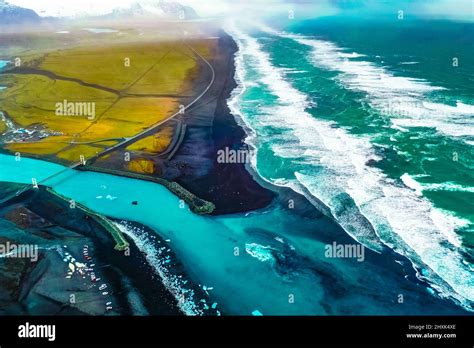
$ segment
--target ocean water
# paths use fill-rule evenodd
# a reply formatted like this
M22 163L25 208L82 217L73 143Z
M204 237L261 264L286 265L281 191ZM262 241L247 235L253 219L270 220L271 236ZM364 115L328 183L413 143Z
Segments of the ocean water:
M253 30L239 28L238 24L230 24L227 30L238 43L239 51L236 57L238 87L230 101L231 109L252 132L246 141L258 151L252 165L262 177L274 184L286 186L322 201L345 231L368 248L380 251L380 243L409 259L418 271L418 277L425 280L442 293L455 297L468 306L474 299L473 231L474 213L474 83L474 24L433 21L407 21L399 23L331 18L295 23L286 28L273 28L267 25L258 25Z

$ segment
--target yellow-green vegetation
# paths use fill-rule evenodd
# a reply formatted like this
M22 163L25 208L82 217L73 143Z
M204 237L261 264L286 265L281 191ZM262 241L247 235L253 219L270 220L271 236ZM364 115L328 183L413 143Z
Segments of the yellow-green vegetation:
M217 47L216 48L217 43L217 39L209 39L205 40L195 40L191 42L190 41L190 46L201 55L205 58L207 59L211 59L216 53ZM188 48L189 52L188 54L192 55L192 51Z
M8 150L39 154L53 154L66 146L72 140L74 135L81 132L93 122L85 116L56 116L56 103L65 100L72 101L86 101L95 103L96 112L103 112L116 97L112 94L102 91L82 86L72 82L62 81L55 81L43 76L35 75L30 76L20 75L12 77L18 82L7 92L8 96L0 100L2 110L7 111L18 125L26 127L40 122L48 131L57 132L64 135L47 138L32 144L17 143L8 145Z
M87 141L100 138L104 139L111 138L119 138L132 136L173 114L178 108L178 104L176 100L172 98L155 98L128 97L120 99L115 105L104 114L88 129L81 134L81 141Z
M128 168L129 170L137 173L146 174L150 174L154 173L155 169L155 165L154 165L153 161L145 159L135 159L137 160L133 160L128 163Z
M117 141L102 141L94 143L98 146L109 147L113 146L117 144Z
M188 75L196 65L196 61L190 56L187 55L186 48L180 47L180 50L172 50L169 52L162 58L160 63L155 66L129 89L129 93L150 93L173 94L178 94L183 86Z
M38 142L30 143L12 143L5 146L6 149L12 152L16 152L32 154L41 155L51 155L56 153L62 149L67 145L66 143L56 142L48 142L44 140Z
M83 81L105 86L119 90L124 90L143 75L155 64L159 63L165 54L174 48L175 45L166 43L158 44L153 43L143 44L122 44L115 46L108 46L77 48L66 50L62 50L52 53L47 54L42 62L39 66L40 69L51 71L58 75L77 78L78 76ZM160 86L156 86L158 90Z
M106 110L116 98L116 95L89 87L85 87L73 82L57 80L56 81L44 76L38 75L6 75L7 84L12 85L12 87L0 91L0 111L6 111L11 118L19 125L23 127L38 123L42 124L48 129L61 132L65 135L72 135L81 131L93 122L85 116L60 116L56 115L56 103L63 103L64 99L70 102L84 102L95 103L95 110L96 114L100 114Z
M101 148L92 146L84 145L76 145L65 149L58 153L56 157L72 162L79 162L81 158L81 154L86 159L91 157L95 155L102 150Z
M14 52L13 43L25 48L22 58L22 67L17 71L2 75L2 84L9 87L0 91L0 111L5 111L16 125L26 128L39 124L51 134L48 138L14 142L4 146L8 150L74 162L79 160L80 155L84 155L86 159L126 138L131 137L161 121L178 111L181 96L189 97L195 93L190 82L197 74L199 66L192 50L179 39L156 41L156 31L150 29L138 30L121 28L119 33L98 35L72 28L70 35L46 34L25 33L23 38L20 34L8 36L0 34L9 44L7 51ZM170 144L175 127L168 126L155 135L141 140L127 148L132 151L141 151L154 154L164 151ZM57 104L66 100L71 103L93 103L95 107L95 117L79 116L61 116L56 113ZM192 47L207 59L215 53L215 40L196 40L191 42ZM141 160L131 165L137 172L150 173L155 171L154 164ZM44 51L40 50L41 45L31 44L36 39L43 40ZM4 123L0 121L0 134L6 130ZM178 34L181 29L173 27L171 31ZM23 68L34 68L22 72Z
M73 140L75 135L80 133L94 122L86 116L61 116L56 114L56 103L62 103L65 99L69 102L82 102L95 103L95 113L103 113L116 99L116 95L89 87L85 87L74 82L54 80L42 75L6 75L6 81L10 88L0 91L0 109L4 111L21 127L26 127L36 124L41 124L47 131L60 133L62 136L52 136L33 143L25 143L21 142L8 144L5 148L11 151L41 155L52 155L63 149Z
M140 140L129 146L127 149L131 151L140 151L150 153L160 153L167 149L169 145L174 132L174 128L169 126L164 128L158 133Z

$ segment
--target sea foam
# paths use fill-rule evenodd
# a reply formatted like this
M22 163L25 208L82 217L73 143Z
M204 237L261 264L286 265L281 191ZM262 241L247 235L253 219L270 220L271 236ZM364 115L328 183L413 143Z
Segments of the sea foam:
M346 49L339 47L332 42L283 32L278 32L262 25L261 29L271 34L295 40L301 44L312 48L311 60L314 65L333 71L340 72L336 79L348 89L365 92L369 97L369 104L384 115L390 116L393 124L400 127L422 127L435 128L440 132L446 135L463 140L468 144L474 135L474 105L466 104L458 100L452 105L434 102L427 102L426 99L432 92L445 90L445 88L431 85L427 80L396 75L385 68L364 60L352 60L364 56L355 52L345 53Z
M202 309L197 306L194 291L185 287L185 282L182 277L171 272L166 265L165 251L167 247L156 248L154 245L153 237L148 234L141 228L136 227L126 221L122 221L119 223L114 223L120 231L129 237L143 254L149 264L160 278L164 285L177 301L178 306L183 313L190 316L203 315Z
M458 236L456 230L464 225L464 221L447 215L433 207L431 203L402 182L388 178L381 170L367 165L368 160L379 160L369 138L352 136L342 128L335 128L331 122L316 119L305 110L309 104L307 96L292 86L288 81L284 70L274 65L269 54L265 52L258 40L234 27L228 27L228 31L237 42L239 49L236 59L237 72L236 76L240 85L229 102L232 112L243 119L246 125L253 130L249 140L258 147L255 135L267 128L279 129L278 135L267 135L274 138L273 152L280 157L291 158L295 164L305 163L305 170L295 171L295 179L277 180L277 185L283 183L299 192L308 192L329 207L333 215L342 227L358 241L377 250L377 236L387 245L399 253L408 257L420 272L419 277L425 279L444 296L454 298L471 310L474 299L474 282L471 271L460 253ZM412 96L420 96L427 92L440 89L418 80L393 76L365 62L353 65L333 56L340 57L340 49L330 43L295 37L302 42L324 50L317 55L328 65L346 64L347 75L342 78L353 87L372 92L384 86L381 96L405 93L409 90ZM243 96L249 81L264 85L279 101L270 106L261 106L250 114L244 110L245 102ZM344 212L344 207L350 200L355 203L348 215ZM258 71L258 76L245 74L248 68ZM379 78L384 73L385 80ZM371 233L371 227L377 234Z

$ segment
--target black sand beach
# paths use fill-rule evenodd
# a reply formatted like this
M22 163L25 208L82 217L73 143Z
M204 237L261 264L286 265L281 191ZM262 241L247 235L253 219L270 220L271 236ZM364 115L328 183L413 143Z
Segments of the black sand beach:
M220 38L218 44L218 51L210 62L214 68L217 77L214 84L204 98L184 116L183 120L187 127L186 135L175 156L166 164L165 179L174 180L199 197L215 204L216 208L214 212L215 215L250 211L267 206L275 196L271 191L264 188L253 179L251 174L246 170L244 163L217 163L218 151L227 148L237 150L248 148L244 141L246 135L243 129L239 126L227 105L227 101L236 85L234 78L235 71L234 62L234 55L237 50L236 44L228 34L221 30L217 34ZM210 73L206 67L201 67L201 80L208 81Z
M177 306L176 299L172 296L159 279L152 277L153 272L140 251L131 243L127 255L114 249L114 241L108 231L79 209L72 209L65 202L41 188L37 190L31 190L16 198L0 204L0 238L4 243L38 246L38 261L25 258L5 258L0 261L0 313L4 315L177 315L183 314ZM0 183L2 199L23 185ZM70 262L76 266L72 276L67 276L70 272ZM104 290L100 290L103 283L107 286ZM87 266L79 268L82 263Z
M82 211L69 209L68 203L42 189L38 191L28 191L19 197L5 202L0 206L1 222L4 226L2 240L18 243L32 243L40 246L39 260L33 263L27 260L5 259L2 265L2 288L0 300L4 314L48 315L52 314L77 315L182 315L175 298L166 288L144 255L128 237L130 257L114 249L114 241L109 232ZM268 206L276 195L255 181L243 163L231 164L217 163L217 152L223 148L245 149L245 132L237 123L227 106L227 100L235 87L233 59L237 48L231 37L219 30L220 39L214 56L211 62L217 76L216 81L204 98L181 118L186 127L186 133L173 157L164 163L163 179L175 181L197 196L216 204L214 215L250 211ZM107 284L107 295L102 295L97 284L91 283L90 271L83 277L73 276L64 281L68 265L59 249L66 250L78 262L95 265L94 277ZM199 76L193 83L193 90L198 91L209 79L209 70L201 65ZM170 250L171 265L176 273L186 277L179 262ZM18 185L1 183L3 198L18 189ZM198 298L206 298L206 294L190 281L188 286ZM80 293L82 300L72 304L68 302L68 296ZM202 309L212 315L216 311ZM87 260L83 254L87 245ZM133 226L147 227L132 222ZM105 167L114 162L114 155L111 160Z

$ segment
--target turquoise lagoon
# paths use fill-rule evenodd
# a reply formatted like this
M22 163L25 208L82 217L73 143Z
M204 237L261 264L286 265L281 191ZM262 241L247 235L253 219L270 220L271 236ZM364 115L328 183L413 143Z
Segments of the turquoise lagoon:
M162 186L154 183L100 173L67 170L45 183L60 194L75 200L95 211L113 218L139 222L149 227L162 238L167 240L193 282L207 288L211 299L224 314L250 315L257 310L264 315L391 314L428 313L461 313L460 307L431 295L426 286L418 282L409 263L395 258L390 253L381 255L366 250L364 263L353 259L329 259L325 257L325 245L335 240L341 243L353 243L341 229L327 218L309 219L288 210L276 203L264 210L221 217L200 216L192 213L188 207L183 208L178 198ZM48 162L26 158L16 161L14 156L0 155L0 181L30 184L33 177L39 182L50 175L65 170L62 166ZM397 303L397 297L402 292L409 305L404 306ZM131 201L138 201L138 206L132 205Z

